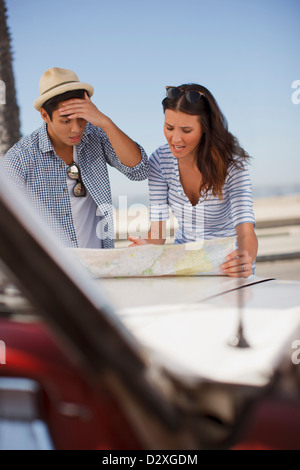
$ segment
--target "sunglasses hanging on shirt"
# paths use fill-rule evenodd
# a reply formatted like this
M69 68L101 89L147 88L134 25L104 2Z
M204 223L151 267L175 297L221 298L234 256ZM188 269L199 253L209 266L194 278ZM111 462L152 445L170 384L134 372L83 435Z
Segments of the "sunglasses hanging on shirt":
M73 188L73 192L74 196L79 197L85 197L86 195L86 189L84 185L80 175L80 171L76 163L74 161L72 164L67 167L67 174L70 179L75 180L76 180L76 184Z

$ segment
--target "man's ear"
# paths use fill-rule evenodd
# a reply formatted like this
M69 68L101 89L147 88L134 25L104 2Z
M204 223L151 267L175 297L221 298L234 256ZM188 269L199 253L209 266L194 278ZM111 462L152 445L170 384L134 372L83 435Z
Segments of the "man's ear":
M43 120L47 123L49 123L50 122L50 118L47 112L46 112L44 108L41 108L40 111L41 116Z

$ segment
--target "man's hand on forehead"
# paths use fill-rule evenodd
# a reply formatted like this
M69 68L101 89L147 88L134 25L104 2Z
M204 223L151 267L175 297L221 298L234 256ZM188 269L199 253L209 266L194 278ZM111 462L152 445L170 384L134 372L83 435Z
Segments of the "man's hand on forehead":
M108 123L109 119L102 113L98 109L92 102L86 92L84 99L75 98L67 101L63 102L59 110L60 116L68 116L69 119L84 119L94 125L98 127L104 127Z

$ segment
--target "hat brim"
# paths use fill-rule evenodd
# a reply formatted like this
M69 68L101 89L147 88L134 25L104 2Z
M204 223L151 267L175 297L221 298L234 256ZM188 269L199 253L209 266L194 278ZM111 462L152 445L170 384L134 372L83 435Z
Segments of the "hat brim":
M70 91L82 89L86 90L90 98L92 96L94 92L94 88L90 85L86 83L80 82L75 82L73 83L67 83L50 90L35 100L33 104L36 110L40 111L41 108L45 102L52 98L56 96L64 93Z

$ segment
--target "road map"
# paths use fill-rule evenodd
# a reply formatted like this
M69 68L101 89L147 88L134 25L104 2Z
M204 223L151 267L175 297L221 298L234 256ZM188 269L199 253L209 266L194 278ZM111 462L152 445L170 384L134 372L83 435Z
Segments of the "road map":
M222 274L220 270L220 266L225 260L225 256L231 252L236 248L236 237L224 238L173 245L155 245L151 244L127 248L109 249L74 249L75 256L80 262L90 273L94 278L121 277L140 277L163 276L173 276L218 275Z

